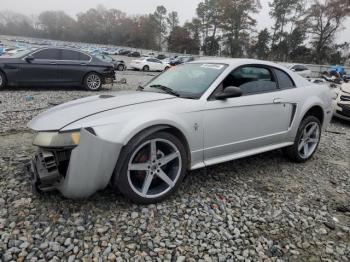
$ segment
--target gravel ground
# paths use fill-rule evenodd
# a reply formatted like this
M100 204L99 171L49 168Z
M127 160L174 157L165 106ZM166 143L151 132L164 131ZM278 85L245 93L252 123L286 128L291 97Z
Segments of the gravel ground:
M82 201L69 200L54 192L41 195L32 193L29 181L22 171L23 165L36 149L30 145L34 135L25 128L26 122L46 108L58 103L93 94L79 89L71 90L33 89L11 89L0 92L0 261L142 261L350 261L350 124L334 120L323 137L318 151L311 161L303 165L291 163L283 157L280 150L203 169L189 173L178 192L167 200L157 205L143 206L134 205L110 189L100 192L90 199ZM105 88L101 93L134 88L139 82L143 83L152 77L142 73L126 72L118 78L126 77L127 83Z

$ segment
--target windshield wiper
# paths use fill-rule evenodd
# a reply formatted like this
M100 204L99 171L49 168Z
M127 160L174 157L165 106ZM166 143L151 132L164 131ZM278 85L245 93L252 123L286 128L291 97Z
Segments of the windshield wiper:
M167 93L175 96L180 97L180 94L178 93L174 90L168 87L161 85L151 85L150 88L160 89L161 90Z

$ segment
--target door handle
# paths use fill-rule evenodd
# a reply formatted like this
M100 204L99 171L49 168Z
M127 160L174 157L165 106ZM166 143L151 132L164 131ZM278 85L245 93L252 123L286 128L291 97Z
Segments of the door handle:
M274 104L282 104L283 103L283 99L281 98L275 98L273 101Z
M86 63L81 63L80 65L84 66L88 65Z
M51 65L56 65L58 64L54 62L50 62Z

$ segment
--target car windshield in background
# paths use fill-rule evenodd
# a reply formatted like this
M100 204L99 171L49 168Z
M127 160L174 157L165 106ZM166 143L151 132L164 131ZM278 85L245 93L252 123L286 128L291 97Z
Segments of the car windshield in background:
M20 51L11 55L12 58L21 58L27 55L31 52L33 51L31 50L23 50L21 51Z
M96 57L104 61L108 62L112 62L115 60L111 57L106 55L96 55Z
M173 67L168 70L154 79L145 86L144 86L143 90L148 91L153 91L155 86L162 86L172 90L177 93L180 97L189 98L200 98L203 94L217 78L225 69L228 65L223 64L195 63L191 64L186 64Z

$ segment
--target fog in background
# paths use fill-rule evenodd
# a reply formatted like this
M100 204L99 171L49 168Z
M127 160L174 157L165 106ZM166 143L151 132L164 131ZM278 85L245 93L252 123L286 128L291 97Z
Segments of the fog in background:
M74 17L78 12L84 12L91 8L94 8L98 5L102 5L108 8L113 8L118 9L130 15L135 15L153 13L157 5L163 5L170 11L177 11L179 14L180 22L183 23L190 20L195 16L196 8L201 1L202 0L20 0L16 1L12 0L1 0L0 5L0 10L8 10L25 14L27 15L38 14L43 11L52 10L61 10ZM262 7L263 7L259 14L255 15L258 21L257 28L258 29L270 28L273 24L271 19L269 16L269 8L268 4L270 0L261 0ZM350 18L344 24L345 28L346 29L337 34L337 42L350 42Z

